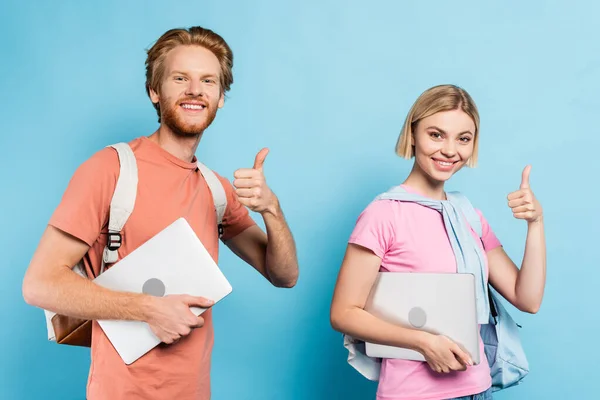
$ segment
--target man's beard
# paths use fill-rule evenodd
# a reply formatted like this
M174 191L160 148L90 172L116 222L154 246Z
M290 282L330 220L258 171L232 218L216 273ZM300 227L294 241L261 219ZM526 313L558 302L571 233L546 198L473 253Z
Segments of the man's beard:
M161 120L176 136L187 138L200 136L207 127L212 123L216 116L217 108L209 105L205 108L206 118L202 121L194 124L186 123L182 119L177 113L177 109L184 100L181 100L171 107L168 107L163 110Z

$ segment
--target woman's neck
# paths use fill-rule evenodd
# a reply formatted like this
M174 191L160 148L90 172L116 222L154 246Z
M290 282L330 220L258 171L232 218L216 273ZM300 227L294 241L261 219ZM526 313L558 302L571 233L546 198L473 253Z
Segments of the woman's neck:
M405 185L414 189L422 195L429 198L437 200L447 200L444 188L444 182L433 180L430 176L423 172L416 162L414 163L412 171L403 183Z

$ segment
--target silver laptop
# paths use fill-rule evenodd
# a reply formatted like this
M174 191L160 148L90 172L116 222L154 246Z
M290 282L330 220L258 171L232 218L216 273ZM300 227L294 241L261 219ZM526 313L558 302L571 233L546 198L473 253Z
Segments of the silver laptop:
M472 274L446 273L415 273L379 272L365 307L366 311L382 319L402 326L447 336L469 352L475 365L480 362L479 339L479 331L476 312L475 279ZM370 343L365 343L366 354L371 357L425 361L423 355L416 351L409 349Z
M126 256L94 280L98 285L114 290L162 296L174 294L185 294L204 297L217 302L233 291L231 286L184 217L180 218ZM118 353L126 364L131 364L160 343L159 339L152 331L147 323L138 321L99 320L99 324ZM193 307L190 310L196 315L202 314L206 309Z

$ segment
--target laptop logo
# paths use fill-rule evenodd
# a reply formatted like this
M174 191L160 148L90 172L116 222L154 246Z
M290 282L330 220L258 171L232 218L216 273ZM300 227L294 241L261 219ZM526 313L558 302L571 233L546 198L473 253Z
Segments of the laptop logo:
M160 279L154 278L149 279L143 284L142 291L144 294L151 295L157 297L163 297L165 293L165 285Z
M416 328L421 328L425 325L426 321L426 314L424 310L422 308L418 307L414 307L409 311L408 320L409 318L409 323L412 325Z

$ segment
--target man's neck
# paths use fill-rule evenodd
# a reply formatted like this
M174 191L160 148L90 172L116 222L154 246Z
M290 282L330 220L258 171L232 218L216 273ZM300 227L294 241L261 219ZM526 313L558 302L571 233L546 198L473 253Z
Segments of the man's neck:
M202 135L186 137L182 137L174 134L169 128L161 124L158 130L148 137L150 140L156 143L169 153L186 162L192 162Z

